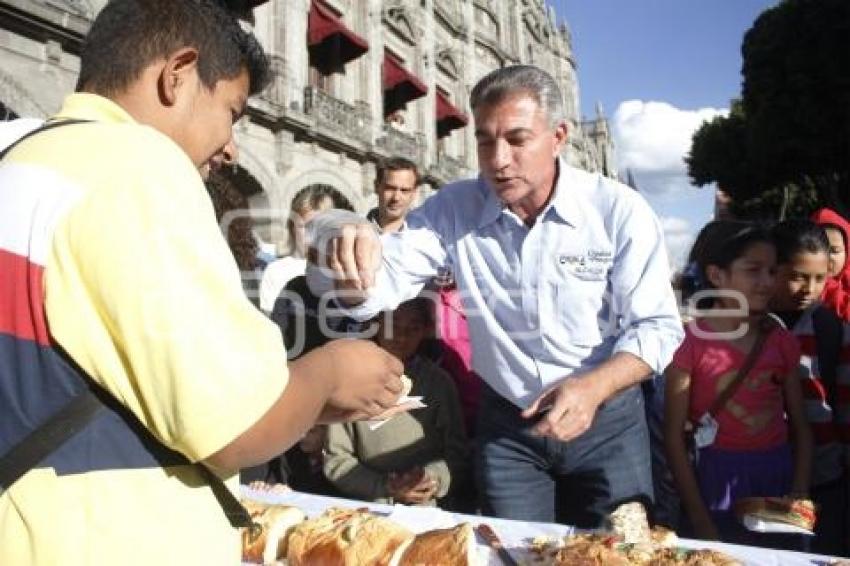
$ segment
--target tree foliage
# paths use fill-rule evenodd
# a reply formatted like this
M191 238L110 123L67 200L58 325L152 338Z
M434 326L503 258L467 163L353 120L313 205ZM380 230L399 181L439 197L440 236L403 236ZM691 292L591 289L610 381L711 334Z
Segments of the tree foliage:
M740 101L733 101L732 107L728 116L717 116L713 120L705 122L694 134L690 154L685 158L692 182L698 186L715 183L737 200L752 198L759 193L759 182L754 177L757 170L750 162L746 140L747 124Z
M701 186L715 181L739 204L760 202L760 209L775 202L788 206L787 197L797 196L798 205L803 207L827 205L846 213L850 210L850 0L786 0L761 14L745 35L742 47L743 61L743 85L741 102L734 104L728 117L719 117L705 124L695 133L690 154L687 159L689 174L694 183Z

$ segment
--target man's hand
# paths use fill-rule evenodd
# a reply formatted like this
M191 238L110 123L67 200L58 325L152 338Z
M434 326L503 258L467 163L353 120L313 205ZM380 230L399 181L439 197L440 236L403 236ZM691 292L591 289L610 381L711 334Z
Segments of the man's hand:
M321 222L316 228L318 233L310 243L307 255L308 261L322 269L325 276L333 280L334 288L340 292L338 299L346 305L355 305L365 300L367 290L374 285L376 274L382 259L382 250L380 240L373 226L367 222L351 222L346 217L343 224L334 226L331 222L321 223L322 218L318 217L311 222Z
M333 373L331 392L327 404L320 417L321 422L333 422L343 420L357 420L377 417L395 406L402 392L402 383L400 377L403 372L403 363L370 341L345 339L334 341L308 354L326 356Z
M549 409L533 429L535 433L562 441L569 441L583 434L591 425L599 405L621 391L642 381L651 375L652 369L640 358L628 352L618 352L594 369L580 375L572 376L546 391L535 400L522 414L524 418L531 418Z
M569 441L583 434L591 425L599 405L606 400L607 394L590 375L585 377L571 377L540 395L521 415L525 418L530 418L549 409L534 428L533 432L539 435L553 438L560 441Z
M438 488L438 482L420 467L416 467L404 472L398 473L392 472L388 475L387 482L387 491L395 501L407 504L423 504L434 498Z

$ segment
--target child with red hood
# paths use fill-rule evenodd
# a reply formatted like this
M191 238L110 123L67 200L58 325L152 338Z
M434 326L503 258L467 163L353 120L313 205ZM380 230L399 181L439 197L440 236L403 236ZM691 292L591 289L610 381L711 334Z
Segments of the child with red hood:
M824 289L821 299L823 303L835 311L840 318L845 321L850 321L850 262L846 262L847 256L848 237L850 237L850 222L833 210L823 207L812 214L812 220L824 228L830 243L829 256L829 278Z

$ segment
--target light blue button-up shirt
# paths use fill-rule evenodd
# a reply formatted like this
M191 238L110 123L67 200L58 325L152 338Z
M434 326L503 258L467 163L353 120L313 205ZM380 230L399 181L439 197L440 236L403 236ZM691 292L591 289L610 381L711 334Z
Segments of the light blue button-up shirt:
M468 319L475 371L502 396L524 409L545 389L571 375L590 370L617 352L631 352L659 373L665 368L684 335L671 285L661 226L649 206L637 192L610 179L573 168L559 161L559 173L554 196L530 228L501 203L483 179L461 181L444 187L407 216L407 230L383 236L383 265L367 301L351 311L356 318L366 318L416 296L441 267L453 271Z

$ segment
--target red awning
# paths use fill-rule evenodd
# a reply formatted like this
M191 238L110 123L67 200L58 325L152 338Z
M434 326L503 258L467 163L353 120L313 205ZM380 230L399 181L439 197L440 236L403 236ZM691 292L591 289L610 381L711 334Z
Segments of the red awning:
M447 136L452 130L466 126L469 120L467 116L451 103L449 99L444 94L438 90L436 93L436 109L437 137L440 138Z
M310 57L310 64L325 74L338 70L346 63L364 54L369 48L368 42L347 28L343 22L327 7L318 0L312 0L311 7L308 18L308 35L307 40Z
M389 54L385 54L383 65L384 114L386 116L401 108L408 102L424 96L428 90L427 86L414 75L405 69L399 61Z

